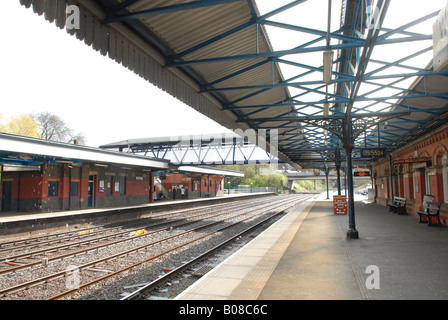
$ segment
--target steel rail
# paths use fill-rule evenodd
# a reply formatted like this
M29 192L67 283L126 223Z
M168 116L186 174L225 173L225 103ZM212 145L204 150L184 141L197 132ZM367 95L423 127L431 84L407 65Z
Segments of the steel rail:
M0 242L0 253L11 249L11 247L2 248L6 246L11 246L23 243L28 243L30 247L33 243L28 242L35 241L41 241L41 239L49 239L42 241L54 242L58 242L65 241L65 239L70 239L72 234L77 233L84 231L93 230L104 228L108 228L107 231L124 227L121 224L119 227L111 229L110 226L117 223L111 223L92 227L88 227L75 230L66 231L58 233L54 233L50 235L46 235L21 239ZM148 213L151 215L140 219L145 219L158 218L172 215L176 215L191 211L195 212L205 210L218 206L223 206L227 204L241 203L250 201L255 199L243 199L230 202L207 205L200 206L192 208L182 209L176 210L166 211L159 213ZM80 238L84 237L91 236L91 234L85 234L80 236ZM139 207L134 210L140 210L146 207ZM40 245L42 242L35 243ZM131 221L130 225L134 224ZM14 251L17 247L14 247Z
M260 209L257 208L237 215L237 216L230 217L219 221L215 221L180 233L161 239L154 241L150 243L127 250L93 261L84 264L78 267L79 271L114 259L121 256L125 256L130 254L141 250L162 242L196 231L221 223L229 219L232 219L239 216L246 215L251 212L255 211ZM46 276L4 289L0 290L0 296L32 287L43 283L47 283L48 281L60 278L66 275L66 270L54 273L50 275ZM273 203L281 202L285 199L281 199ZM250 217L243 220L244 221L253 217ZM197 240L203 238L203 237L194 239ZM91 251L94 249L91 248L87 251ZM282 204L278 205L281 206Z
M90 239L73 243L66 244L56 247L44 249L28 253L21 254L3 258L0 262L12 262L20 258L32 257L38 255L52 252L64 249L70 249L70 247L77 247L94 242L99 242L103 240L107 240L128 234L140 230L152 228L162 225L177 222L175 221L165 221L160 223L136 228L115 234ZM129 241L133 241L138 237L144 237L152 235L156 233L162 232L172 228L178 228L199 222L199 220L194 220L150 231L144 234L139 235L132 238L122 239L87 248L47 259L47 263L86 253ZM0 270L0 275L10 273L27 268L42 264L42 262L29 263L21 265L17 265L12 268ZM219 213L212 215L219 211L214 211L212 212L202 213L194 216L194 218L206 215L210 215L209 218L213 218L227 213ZM252 200L248 203L240 203L229 209L242 208L247 207L247 204L251 204ZM260 206L269 201L269 200L258 202L257 206ZM226 207L221 210L227 210L230 208Z
M153 290L157 287L163 284L173 277L187 269L218 250L232 242L236 239L257 228L261 225L271 220L285 211L301 202L308 200L306 199L301 199L292 205L288 207L283 210L278 212L271 216L244 230L228 239L205 252L169 272L163 276L142 287L138 289L126 296L119 300L134 300L147 293Z
M227 229L247 220L255 218L254 216L250 216L233 224L225 226L201 236L199 236L194 239L187 242L164 251L144 260L138 262L114 272L79 286L78 288L72 289L52 297L47 300L56 300L66 296L97 283L126 271L144 263L154 260L162 256L200 240ZM255 216L258 216L282 206L286 204L282 202L282 204L275 206L264 211ZM294 199L287 202L288 203L293 202L298 200ZM249 214L247 212L239 215L239 216ZM224 220L212 224L220 223L228 219L224 219ZM249 212L256 211L257 209L249 211ZM80 270L83 267L79 267ZM187 231L186 233L191 233Z
M95 233L91 233L50 240L16 247L11 247L0 249L0 253L6 251L17 250L21 250L32 247L70 240L77 239L77 238L90 235L91 239L80 242L79 243L67 244L67 246L75 246L79 244L83 244L86 242L112 238L116 235L126 234L127 232L131 232L143 229L153 228L155 226L159 226L163 224L170 223L170 221L167 221L144 226L140 226L120 233L116 233L112 235L107 235L102 237L92 238L97 234L102 234L109 231L114 232L123 228L125 226L120 226L115 228L109 229ZM185 215L192 215L187 218L194 218L223 210L233 209L239 207L243 207L251 203L260 203L260 201L253 201L253 199L248 199L246 200L238 201L238 203L231 203L230 207L225 204L217 204L224 208L210 212L210 207L203 207L198 210L192 209L188 209L191 213L184 214L180 217L185 218ZM0 262L4 262L7 258L10 261L15 258L20 258L27 255L16 255L14 256L0 258ZM69 233L88 231L96 228L84 228L86 229L70 232ZM62 249L66 245L49 249L49 251L55 251L52 249ZM37 254L45 250L31 252L30 255ZM268 199L262 199L262 203L270 200ZM105 227L108 225L104 225L100 227ZM136 221L133 225L137 225Z

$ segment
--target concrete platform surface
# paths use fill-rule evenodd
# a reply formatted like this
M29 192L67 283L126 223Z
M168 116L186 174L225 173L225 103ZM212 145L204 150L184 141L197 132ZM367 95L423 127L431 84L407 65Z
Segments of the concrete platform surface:
M448 229L444 227L430 227L419 223L417 218L411 215L401 216L389 212L387 208L368 201L362 197L355 202L356 224L360 239L347 239L348 219L347 215L335 216L332 209L332 201L324 194L319 197L301 204L255 239L208 273L175 299L180 300L371 300L389 300L408 299L431 300L448 299Z
M257 196L272 195L272 192L265 192L261 193L247 193L233 194L214 197L187 199L183 199L162 201L158 201L151 203L137 205L113 207L78 209L64 211L44 212L13 212L15 211L0 212L0 223L15 222L20 221L45 219L57 217L83 215L88 215L106 212L113 210L117 210L124 211L128 210L161 207L167 207L176 205L181 206L184 204L199 204L204 203L204 205L217 201L223 201L231 199L242 199Z

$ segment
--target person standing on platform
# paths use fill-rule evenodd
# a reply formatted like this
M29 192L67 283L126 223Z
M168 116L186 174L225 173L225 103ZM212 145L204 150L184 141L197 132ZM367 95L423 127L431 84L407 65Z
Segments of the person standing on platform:
M184 199L185 199L185 190L183 186L182 186L180 190L181 194L181 198Z
M176 196L177 188L174 184L172 187L172 194L173 200L176 200Z

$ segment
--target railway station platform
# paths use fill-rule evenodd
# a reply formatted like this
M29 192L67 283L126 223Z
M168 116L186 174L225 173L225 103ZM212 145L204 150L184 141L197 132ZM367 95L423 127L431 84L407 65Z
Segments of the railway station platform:
M360 197L355 203L357 229L359 233L359 239L347 239L348 215L333 215L332 200L326 200L326 193L318 197L297 205L293 210L248 244L205 275L176 298L178 300L415 300L435 300L448 299L448 231L446 227L429 227L425 224L419 224L419 219L411 215L399 216L388 211L388 208L369 201Z

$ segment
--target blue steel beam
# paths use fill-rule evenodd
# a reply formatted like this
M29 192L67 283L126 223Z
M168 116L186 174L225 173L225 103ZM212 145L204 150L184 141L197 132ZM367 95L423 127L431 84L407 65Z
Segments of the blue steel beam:
M321 116L314 116L292 117L275 117L253 118L241 118L236 121L239 122L288 122L292 123L297 122L320 121L333 120L345 120L345 115L340 116L331 116L327 117ZM398 117L402 115L409 115L412 113L408 111L393 111L389 112L382 112L354 113L350 115L354 119L365 119L373 117L381 118L383 117L385 118Z
M203 92L217 92L224 91L241 90L264 89L270 89L278 87L291 87L313 85L322 85L326 83L319 80L314 81L290 82L283 82L271 84L259 85L252 85L233 87L212 88L208 89L203 89L202 93ZM421 71L405 73L400 73L380 75L375 76L371 75L365 75L362 81L375 80L382 80L395 78L399 78L402 80L405 78L415 77L419 77L431 75L435 75L448 76L448 70L442 70L437 72L428 70L424 71ZM342 83L351 83L353 80L345 79L333 79L332 82L333 84Z
M268 20L261 20L261 24L265 25L301 32L326 37L328 33L327 31L323 31L304 27L277 22ZM338 40L356 43L360 45L364 45L364 39L359 38L340 34L343 30L341 29L334 32L330 32L330 38L338 39Z
M251 109L256 108L273 108L291 106L313 106L317 104L323 104L328 101L330 104L345 103L351 102L349 98L341 98L337 97L339 98L333 100L331 99L326 100L326 99L304 102L306 101L287 101L273 104L255 105L226 106L221 109L226 110ZM445 99L448 97L448 90L447 92L431 93L416 92L408 94L399 94L380 97L366 97L365 95L355 98L354 102L379 101L393 100L410 99L430 97ZM392 104L395 106L400 106L397 104ZM402 107L406 107L403 104ZM359 109L365 109L365 107ZM369 105L370 107L373 105Z
M202 87L201 92L205 92L205 91L209 90L209 88L223 81L228 80L232 78L242 74L266 63L272 63L270 62L275 61L280 57L274 58L270 57L260 62L241 70L239 70L229 75L223 77L212 82L213 83L204 84ZM322 40L324 38L322 37L317 39L316 39L306 43L297 47L298 48L306 47ZM312 72L308 72L304 74L301 75L304 76L308 74ZM167 62L167 66L169 66L171 62ZM230 102L227 104L231 104L236 102ZM295 78L292 78L287 81L289 81ZM173 60L169 60L167 61L171 61ZM299 76L296 77L300 77L300 74Z
M287 64L293 66L311 70L311 71L323 73L323 66L312 66L305 64L300 63L287 60L283 59L276 58L275 61L279 63ZM351 75L346 74L335 71L334 70L333 75L334 75L341 78L345 78L349 81L353 81L354 77ZM300 75L296 77L295 78L301 77L300 76ZM335 63L336 62L332 63L335 64Z
M393 62L376 61L374 62L379 63L385 65L381 67L374 70L370 72L366 73L366 77L368 77L374 74L385 70L392 67L396 67L403 62L414 58L428 52L432 51L432 46L431 46L424 49L400 59L397 60ZM420 69L417 71L425 71L421 69ZM415 69L419 69L417 68L412 68Z
M185 50L169 57L168 56L167 62L167 66L173 64L175 60L179 59L186 55L202 49L209 45L221 40L227 37L247 28L254 25L255 21L251 20L251 21L242 24L230 30L224 32L205 41L192 47Z
M215 80L213 83L205 84L201 87L201 92L211 91L210 87L219 83L225 80L228 80L245 72L253 69L253 67L256 67L263 64L270 62L275 61L274 58L269 58L267 59L249 67L242 70L240 70L222 78ZM239 100L231 101L229 102L224 104L224 107L240 102L250 97L254 96L253 93L252 95L245 97L237 99ZM305 47L309 45L313 44L323 39L323 37L311 41L296 48L298 48ZM312 71L309 71L302 74L285 81L291 81L294 79L302 77L312 73ZM259 93L266 91L264 90Z
M319 37L309 43L293 49L275 52L258 52L254 55L245 55L243 59L258 58L266 59L209 83L201 83L202 92L218 93L230 90L250 90L255 92L249 93L235 101L223 101L223 109L237 111L241 109L254 108L248 113L238 115L241 120L271 108L288 106L292 107L291 111L279 115L275 120L279 121L289 114L296 117L317 116L322 112L322 105L326 100L332 104L331 111L341 117L340 107L350 102L347 92L343 93L346 87L353 92L353 86L354 76L359 63L351 64L360 58L351 59L360 55L366 40L363 34L363 28L365 7L370 1L356 1L353 23L342 25L341 29L330 33L315 29L291 25L268 20L272 16L304 1L296 1L260 17L256 17L256 11L251 1L247 0L252 11L253 19L237 28L225 32L200 44L175 55L167 57L167 66L190 66L192 61L183 61L179 60L189 53L200 50L210 44L253 25L262 25L288 29L315 35ZM356 95L354 102L363 101L373 101L369 105L361 107L354 105L352 111L357 114L365 113L370 108L375 108L386 111L393 107L406 107L402 105L390 103L389 99L408 99L429 96L425 93L399 88L396 84L408 77L420 76L426 74L436 74L443 75L443 73L433 73L410 66L406 66L402 63L412 57L410 56L391 63L382 61L373 61L384 66L367 74L361 79L355 79L363 83L374 85L378 84L376 88L360 96ZM332 40L345 41L329 48L345 52L345 56L340 55L335 61L335 65L346 61L344 71L340 70L334 71L335 78L333 83L344 89L340 92L328 93L328 99L322 100L312 99L308 102L302 101L306 95L312 93L326 95L323 90L326 85L321 81L293 81L315 73L322 72L322 66L314 66L296 63L280 57L295 53L324 51L327 47L312 46L325 39L326 34ZM231 79L272 61L282 64L291 64L309 70L289 80L262 86L254 86L213 88L219 83ZM382 33L374 45L424 40L431 36L408 31L407 29L434 16L434 12L432 14L395 29L381 29ZM236 106L245 100L272 89L281 87L294 87L304 91L294 97L290 97L285 93L286 99L275 104ZM310 143L315 144L321 142L315 137L321 137L323 132L304 126L303 134L311 135ZM391 67L400 67L412 71L406 74L402 73L384 75L376 75L381 71ZM372 97L368 96L387 88L402 91L394 96ZM280 123L277 127L287 131L292 137L298 135L293 132L302 126L290 126L284 123ZM379 84L378 80L398 78L390 84ZM200 61L201 63L219 61L221 57ZM239 57L222 57L226 62ZM438 93L437 97L445 99L444 93ZM255 124L251 122L253 127L260 127L263 123ZM439 110L426 110L428 114ZM390 38L398 36L404 36L398 39ZM134 0L127 0L128 4ZM294 139L288 143L294 143ZM365 69L366 65L360 67ZM306 87L317 85L317 87Z
M175 55L168 57L167 62L167 67L171 64L176 60L181 58L186 55L196 51L204 48L209 45L221 40L242 30L259 23L265 19L289 9L302 3L308 0L298 0L294 1L289 4L265 14L259 17L256 17L254 8L250 0L248 0L249 5L252 9L253 15L253 19L246 23L240 25L219 35L213 37L203 42L185 50Z
M325 46L308 47L304 48L274 51L270 52L263 52L248 54L228 56L224 56L192 60L181 61L168 64L167 67L172 67L191 66L195 65L213 63L231 61L240 60L255 59L271 57L278 57L287 55L291 55L303 53L322 52L329 50L337 51L338 50L353 48L361 48L365 46L358 43L341 43L343 44L330 45L329 47ZM394 44L408 42L426 40L431 40L433 35L426 35L428 36L403 38L395 39L387 39L380 42L376 42L376 45Z
M180 11L196 9L204 7L213 6L229 3L244 1L242 0L200 0L186 3L177 4L154 8L149 9L135 12L130 12L113 16L109 16L105 18L102 22L105 24L116 22L126 21L138 19L156 15L176 12Z
M428 20L435 17L439 15L440 11L441 10L439 10L432 13L401 26L390 31L385 33L378 37L378 41L381 42L390 37L398 33L401 33L407 29L408 29ZM426 38L426 35L420 35L414 34L409 36L409 37L414 38Z
M372 37L376 32L365 33L366 6L375 3L381 7L383 0L376 1L366 0L344 0L343 3L350 5L350 11L343 12L341 28L333 32L320 30L273 21L275 15L306 1L297 0L259 17L253 0L246 0L253 17L239 26L230 30L223 29L219 35L203 39L202 43L193 46L179 53L155 36L146 25L137 20L146 16L160 14L235 2L239 0L204 0L172 1L177 5L163 5L159 7L135 12L126 11L139 0L98 0L105 8L107 19L115 19L127 22L127 26L155 47L163 54L168 66L179 67L195 81L204 92L209 92L220 101L226 110L231 110L243 121L247 121L252 128L260 128L265 124L258 120L276 121L278 125L272 127L282 129L286 136L283 147L296 146L303 149L311 145L314 149L323 143L323 130L311 124L301 124L283 119L296 118L318 119L323 109L322 104L327 101L331 103L330 109L332 117L342 120L347 105L351 108L351 117L374 116L369 110L380 110L381 115L390 110L399 110L406 109L405 100L414 98L435 97L441 100L448 100L448 92L430 93L400 88L398 83L405 78L432 75L448 76L448 70L437 73L412 66L407 66L404 62L431 50L428 48L393 62L389 62L369 59L369 53L374 46L414 41L430 40L432 36L408 30L436 16L438 11L394 29L379 28L377 37ZM269 52L257 52L252 55L217 57L203 55L205 59L194 61L182 61L188 54L199 51L215 42L253 26L257 26L257 45L260 37L267 43L264 32L258 33L259 27L267 26L291 30L316 36L314 40L293 49ZM279 82L259 87L255 86L215 88L213 87L267 63L276 63L277 68L282 64L290 64L308 70L286 81L280 78ZM327 86L323 81L299 81L323 72L321 64L309 65L288 61L286 55L310 52L320 52L328 49L336 50L338 54L334 64L342 67L333 70L332 87L338 88L333 92L324 92ZM257 58L255 63L211 82L203 81L208 75L202 75L191 66L197 63L212 63L216 61L230 61ZM425 124L428 120L414 120L398 115L393 122L389 121L388 129L377 131L384 136L383 143L390 145L401 131L400 124ZM246 100L273 89L281 90L285 93L285 100L272 104L237 106ZM254 117L264 111L279 107L286 108L274 119L259 117ZM408 105L408 111L435 116L441 113L444 108L430 108L423 111ZM233 101L223 93L229 90L247 90L243 97ZM411 72L385 75L377 75L382 71L392 67L402 68ZM378 87L362 95L358 94L359 87L364 84L374 85ZM368 61L380 64L380 68L366 73ZM383 94L379 97L370 97L386 89L392 89L398 92L392 95ZM291 97L287 87L299 89L301 93ZM340 42L326 46L318 46L327 37L328 41ZM375 135L364 139L365 143L374 143ZM314 94L327 97L324 101L310 97ZM328 137L330 146L335 145L336 139ZM378 82L389 78L394 81L384 84ZM391 99L404 100L399 103L391 103ZM376 130L369 129L368 134L375 134ZM354 104L357 102L373 102L368 104ZM362 143L361 137L354 142ZM249 107L254 109L244 113ZM303 135L309 139L301 140ZM363 59L362 53L367 53ZM310 101L304 101L308 96Z
M374 27L370 29L366 38L366 41L363 47L362 53L358 61L357 65L356 79L353 83L352 87L348 95L350 101L346 107L346 113L347 121L351 123L350 117L352 108L362 83L362 79L364 78L365 72L374 48L377 42L381 27L385 18L389 4L389 0L382 1L380 0L378 6L379 4L379 18L375 23Z
M128 7L135 3L141 1L139 0L126 0L122 2L111 6L106 8L106 13L107 11L106 17L110 16L115 13Z

